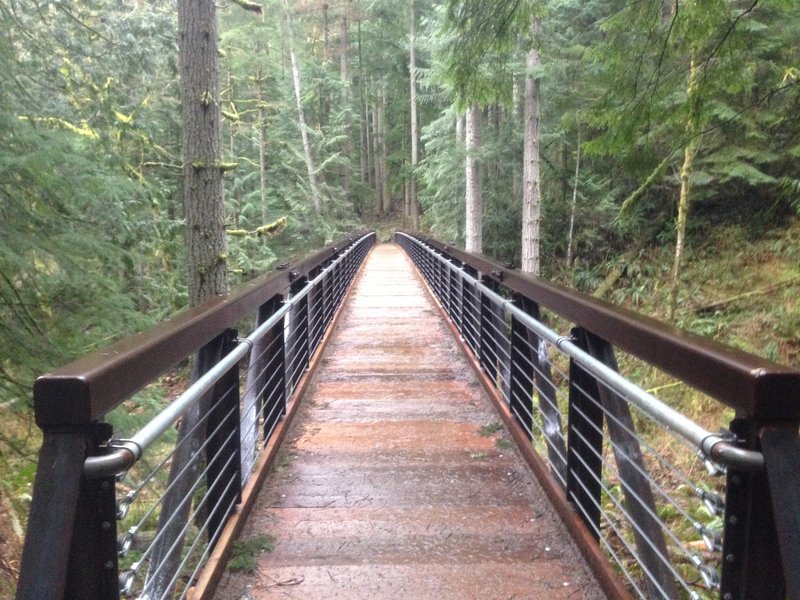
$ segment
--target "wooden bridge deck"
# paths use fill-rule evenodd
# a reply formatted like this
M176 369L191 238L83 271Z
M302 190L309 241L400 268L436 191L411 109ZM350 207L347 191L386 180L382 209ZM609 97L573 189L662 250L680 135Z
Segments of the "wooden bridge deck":
M507 441L509 436L425 287L402 251L391 244L376 246L357 281L277 459L241 536L244 540L274 535L274 549L259 556L255 573L226 572L214 598L218 600L262 600L274 598L371 600L475 598L591 599L604 597L525 463Z

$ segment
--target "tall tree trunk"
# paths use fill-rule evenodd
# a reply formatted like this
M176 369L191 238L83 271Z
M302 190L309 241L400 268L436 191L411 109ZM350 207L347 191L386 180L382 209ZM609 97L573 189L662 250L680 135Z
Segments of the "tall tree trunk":
M522 271L538 276L540 271L540 258L539 254L541 209L540 186L540 169L539 126L541 110L538 75L536 71L540 64L540 55L536 47L539 24L537 19L531 28L532 46L527 55L526 66L524 112L523 190L522 209Z
M325 62L329 61L331 57L329 27L329 7L327 3L323 3L321 7L323 18L323 57Z
M359 93L359 98L360 110L363 109L360 131L361 131L361 146L359 155L359 159L361 172L361 183L368 188L370 183L369 158L369 119L368 106L366 98L364 69L362 51L361 19L357 19L357 41Z
M416 74L416 0L411 0L410 5L410 61L409 65L410 81L410 117L411 139L411 167L409 185L409 205L412 229L416 231L419 227L419 207L417 195L417 189L416 174L419 161L419 141L417 95Z
M465 115L459 115L456 119L456 124L455 122L456 130L456 141L458 145L465 144Z
M362 141L362 165L363 183L370 189L374 184L372 164L372 142L371 119L371 113L369 109L369 103L365 99L363 108Z
M260 191L261 213L262 224L268 223L267 191L266 172L267 168L266 155L266 113L262 87L264 78L260 67L257 74L257 95L258 109L257 118L259 157Z
M691 184L690 180L693 170L693 162L699 148L699 141L695 134L697 129L697 116L694 109L690 109L690 114L688 118L686 128L689 139L684 151L684 159L680 173L680 190L676 228L676 244L672 274L669 293L669 320L673 322L677 308L683 257L684 251L686 226L691 197ZM687 89L687 102L690 107L694 106L699 84L699 66L696 53L693 49L691 59L689 78Z
M571 267L573 258L574 230L575 218L577 203L578 183L580 171L581 153L581 132L578 128L576 150L576 162L573 186L573 192L570 207L570 216L568 236L568 243L566 261L566 266L568 269Z
M350 196L352 184L352 169L351 158L353 154L352 128L352 121L350 108L351 104L351 82L349 62L349 52L348 27L349 3L344 5L340 26L340 74L343 86L344 125L344 138L341 149L344 164L341 169L341 185L345 198ZM354 213L358 214L359 208L357 199L353 198Z
M180 89L182 102L184 159L183 170L183 197L186 226L189 296L192 306L197 305L227 291L226 235L221 158L221 133L216 12L214 0L180 0L178 4ZM171 597L175 584L173 576L180 562L185 526L189 517L191 499L187 498L193 482L202 470L201 448L205 439L205 428L199 425L208 409L205 400L194 404L182 420L169 477L169 490L164 496L159 519L160 539L154 546L150 562L155 568L148 572L141 598ZM213 351L199 356L195 363L192 377L195 381L216 358Z
M377 105L373 105L371 110L372 120L372 140L371 149L373 169L373 177L375 197L375 215L383 215L383 203L382 192L383 188L382 179L383 175L381 169L382 164L380 158L380 136L381 128L379 111Z
M302 102L302 84L298 60L294 48L291 13L288 3L284 0L284 4L286 11L289 52L291 64L298 117L298 122L300 130L304 156L315 211L319 214L322 209L322 203L317 182L315 167Z
M387 139L386 110L387 106L386 91L386 83L383 82L381 88L380 106L379 111L381 173L382 177L381 184L381 188L382 210L385 215L391 213L391 197L389 191L388 160Z
M480 176L480 165L477 155L481 145L481 122L482 114L479 105L473 105L468 108L466 115L466 162L465 170L466 192L466 248L467 252L482 253L482 194Z

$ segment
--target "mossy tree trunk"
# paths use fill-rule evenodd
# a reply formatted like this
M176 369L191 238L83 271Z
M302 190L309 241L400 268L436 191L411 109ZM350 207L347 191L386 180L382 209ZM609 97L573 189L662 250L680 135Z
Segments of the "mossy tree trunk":
M678 296L684 251L687 220L691 197L691 178L693 170L694 159L699 148L699 140L696 135L697 127L697 99L699 80L699 66L695 50L691 58L689 78L687 89L687 99L690 109L686 127L688 141L684 150L684 158L680 173L680 187L676 228L676 243L672 274L669 292L669 320L674 321L678 303Z
M226 233L221 152L221 121L219 99L219 79L216 12L214 0L180 0L178 4L180 85L182 102L184 159L183 170L183 199L185 212L189 294L191 305L198 305L227 291ZM160 539L154 546L150 562L151 567L141 597L146 599L170 597L177 581L174 575L180 562L185 528L190 516L191 502L188 498L193 483L202 471L203 459L201 454L206 430L200 425L208 409L207 400L196 403L183 417L169 475L168 491L164 496L159 521ZM213 343L198 353L192 376L194 382L219 359L220 346Z

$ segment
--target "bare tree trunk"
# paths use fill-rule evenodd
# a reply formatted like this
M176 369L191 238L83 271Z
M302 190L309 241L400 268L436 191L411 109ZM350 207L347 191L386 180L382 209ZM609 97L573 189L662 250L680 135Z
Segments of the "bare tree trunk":
M329 7L327 3L323 3L321 7L323 18L323 57L325 62L329 61L331 56L329 28Z
M372 117L372 142L371 147L372 151L373 175L375 198L375 215L383 215L383 199L382 195L383 187L383 174L381 170L382 164L379 153L380 151L380 136L381 132L380 115L379 110L377 106L373 106L371 111Z
M345 108L344 127L344 139L341 150L344 161L341 171L341 185L346 199L350 195L352 184L351 178L352 172L351 158L353 154L352 127L350 108L351 98L351 84L349 62L348 20L349 12L349 3L344 5L340 26L340 74L343 85L343 104ZM354 210L358 213L357 201L354 197Z
M481 145L481 111L479 105L473 105L468 108L466 115L466 164L465 169L466 191L466 232L465 236L466 248L467 252L482 253L482 194L480 176L480 166L477 155Z
M456 140L457 144L465 144L465 115L459 115L456 120Z
M386 96L386 85L383 81L381 88L381 93L379 115L381 162L381 176L382 174L381 187L382 210L385 215L391 213L391 197L389 191L388 160L386 114L387 101Z
M264 79L261 69L259 68L257 74L257 96L258 108L257 119L259 154L260 194L262 224L268 223L267 193L266 171L267 169L266 156L266 113L262 87Z
M676 244L673 268L669 294L669 320L673 322L677 308L683 257L684 251L686 226L691 197L691 184L690 180L693 169L693 162L699 148L699 141L694 135L696 128L696 116L690 113L686 127L689 140L685 148L683 164L680 173L680 190L676 228ZM687 94L687 103L691 106L696 96L699 83L699 65L694 49L692 53Z
M183 122L183 197L186 225L189 296L191 304L195 306L227 291L227 250L221 157L221 134L216 11L214 0L180 0L178 4L179 41L179 64ZM190 489L202 466L201 448L205 439L205 427L198 426L207 411L206 402L196 402L182 420L169 477L169 492L164 495L159 521L160 539L154 546L142 598L158 598L171 595L176 582L173 576L180 562L184 535L183 530L188 519L191 506ZM201 355L195 362L193 380L200 376L215 358L212 351Z
M374 184L372 165L372 143L371 120L371 115L368 102L365 99L364 106L364 116L362 130L362 143L363 171L362 169L364 183L368 187L372 187Z
M578 182L580 171L581 147L581 140L580 129L578 129L576 149L576 162L572 198L570 208L570 218L568 236L568 243L566 259L566 266L569 270L572 264L573 255L574 231L575 217L577 204Z
M315 211L319 214L322 209L322 204L316 177L316 171L313 158L302 102L302 86L301 77L298 60L294 49L291 14L288 3L284 0L284 4L286 11L289 51L291 63L295 95L296 102L298 113L298 120L301 136L305 162L306 162L309 184L311 191Z
M540 56L536 46L539 26L538 20L533 23L531 32L533 45L527 54L526 67L524 113L523 197L522 202L522 271L538 276L540 271L540 259L539 254L541 213L540 178L539 124L541 111L538 76L534 73L540 64Z
M409 184L409 204L412 229L416 231L419 227L419 207L417 193L416 173L419 161L419 141L417 95L416 74L416 0L411 0L410 5L410 64L409 68L410 76L410 117L411 139L411 168Z

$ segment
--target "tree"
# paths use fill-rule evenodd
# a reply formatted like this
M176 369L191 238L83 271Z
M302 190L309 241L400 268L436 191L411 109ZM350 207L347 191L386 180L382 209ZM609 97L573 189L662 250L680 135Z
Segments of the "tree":
M525 78L524 123L523 189L522 198L522 253L521 268L523 272L538 276L540 271L540 231L541 211L539 138L540 117L541 113L538 74L538 70L541 60L539 55L537 34L541 26L536 18L531 25L531 46L527 54Z
M227 291L227 246L225 212L223 197L223 170L227 167L222 163L216 7L213 0L180 0L178 6L179 42L179 62L183 123L183 195L186 220L187 259L190 303L195 306ZM160 539L154 546L150 564L159 568L149 570L142 598L159 598L171 595L177 581L175 574L181 558L182 541L191 506L187 500L193 482L201 471L201 450L206 437L202 424L209 408L208 398L192 405L181 421L178 439L169 475L168 490L163 499L159 521ZM196 380L220 358L221 345L213 342L197 355L191 380Z
M465 234L466 244L466 250L470 252L481 253L483 249L482 233L483 219L480 166L478 155L481 147L481 128L482 114L480 108L476 103L467 108L466 117L466 150L465 171L466 191L465 195L466 209L466 230Z
M416 21L417 17L416 0L411 0L410 5L409 65L410 105L411 162L411 170L409 186L411 225L414 230L419 229L419 205L417 195L417 177L416 172L419 162L419 136L416 67Z
M290 56L293 83L298 116L298 126L300 131L309 184L315 211L319 214L322 210L322 200L317 182L316 169L310 143L303 104L302 82L299 63L295 49L291 11L286 0L283 1L286 13L287 37L288 48Z

